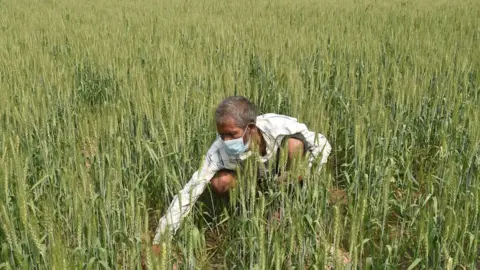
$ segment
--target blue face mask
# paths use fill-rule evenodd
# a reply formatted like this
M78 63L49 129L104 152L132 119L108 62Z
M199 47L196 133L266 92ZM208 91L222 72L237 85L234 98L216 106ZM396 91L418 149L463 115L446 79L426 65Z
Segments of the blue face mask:
M225 146L226 152L231 155L239 155L243 153L248 150L248 143L246 144L243 143L243 137L245 134L248 127L247 127L244 132L242 136L239 138L226 141L222 140Z

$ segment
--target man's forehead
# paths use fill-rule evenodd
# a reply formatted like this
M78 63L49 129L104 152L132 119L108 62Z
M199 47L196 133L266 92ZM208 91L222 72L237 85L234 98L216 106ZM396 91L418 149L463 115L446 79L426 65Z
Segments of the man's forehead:
M239 129L241 128L236 125L235 121L225 121L225 122L217 124L217 130L220 131L227 131Z
M218 122L217 125L218 126L220 125L238 127L238 125L233 117L228 115L224 117L222 117L222 118L219 124Z

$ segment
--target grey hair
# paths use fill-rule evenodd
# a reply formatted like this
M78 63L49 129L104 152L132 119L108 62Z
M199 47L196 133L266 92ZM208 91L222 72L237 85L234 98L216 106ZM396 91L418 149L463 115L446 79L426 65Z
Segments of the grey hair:
M223 100L218 106L216 110L215 115L216 123L219 124L223 123L228 118L233 118L237 126L241 128L246 128L248 124L252 123L256 124L257 111L255 105L246 98L242 96L230 96Z

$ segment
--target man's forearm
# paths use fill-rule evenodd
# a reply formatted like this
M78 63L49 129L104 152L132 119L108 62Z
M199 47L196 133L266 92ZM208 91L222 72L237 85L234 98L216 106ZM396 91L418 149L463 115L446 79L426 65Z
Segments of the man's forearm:
M192 177L185 187L181 190L179 194L175 196L166 213L159 221L154 239L152 244L158 244L161 240L162 235L169 229L174 234L180 226L181 220L190 212L193 205L204 190L208 182L209 181L203 181L202 178L199 178L199 173L197 170Z

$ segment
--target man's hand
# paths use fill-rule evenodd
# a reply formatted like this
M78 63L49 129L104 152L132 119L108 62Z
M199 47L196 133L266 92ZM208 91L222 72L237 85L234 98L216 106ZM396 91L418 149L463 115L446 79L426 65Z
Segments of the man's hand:
M328 190L328 199L329 203L333 205L337 204L344 205L348 203L347 192L344 190L333 188L332 188Z
M151 248L151 254L155 255L153 256L159 257L161 254L161 249L160 245L155 245L154 243ZM147 261L147 257L146 259L145 253L142 257L141 266L143 270L147 270L148 268ZM146 252L148 252L147 250Z
M290 183L288 181L289 178L288 171L285 172L278 176L276 180L278 184ZM304 176L300 175L296 177L298 182L302 182L303 181L303 177Z
M151 248L151 252L154 256L159 257L162 255L162 251L161 246L157 244L153 244ZM146 260L142 260L142 269L144 270L148 269L147 265L145 261ZM175 270L177 269L177 264L175 263L172 265L172 269Z
M160 245L153 244L151 249L152 253L156 256L160 256L161 254L161 249Z

